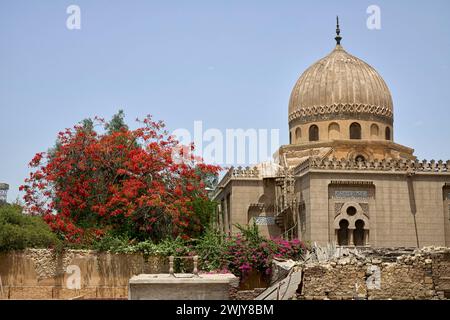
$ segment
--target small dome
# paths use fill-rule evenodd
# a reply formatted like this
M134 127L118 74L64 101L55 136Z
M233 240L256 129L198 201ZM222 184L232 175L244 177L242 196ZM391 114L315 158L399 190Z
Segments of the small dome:
M297 81L292 91L289 104L289 122L304 123L316 121L338 119L368 119L381 121L389 124L393 123L393 106L391 94L385 82L375 69L363 61L349 54L338 44L331 53L308 68Z

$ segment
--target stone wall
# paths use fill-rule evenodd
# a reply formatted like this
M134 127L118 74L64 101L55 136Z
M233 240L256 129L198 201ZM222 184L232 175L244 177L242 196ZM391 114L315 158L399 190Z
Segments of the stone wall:
M340 300L359 299L441 299L450 298L450 248L439 248L429 247L419 250L391 249L367 250L363 252L349 253L340 257L321 262L307 262L302 264L303 278L298 290L297 299L313 300L318 299L336 299Z
M427 247L420 250L401 248L365 249L361 250L349 249L343 250L332 248L329 259L326 254L306 256L307 261L295 263L303 270L303 278L294 299L443 299L450 299L450 248ZM0 299L126 299L128 295L128 281L132 276L144 273L168 273L168 260L160 257L150 257L147 262L140 254L113 254L82 250L68 250L60 254L48 249L29 249L24 251L0 254ZM242 291L232 288L230 298L240 300L251 300L260 294L264 289ZM80 276L80 289L70 289L74 284L73 280L78 271Z
M415 247L419 241L419 247L428 246L450 246L450 233L446 232L450 229L449 208L450 201L443 198L443 187L450 178L447 174L427 174L421 171L415 175L412 183L414 191L414 197L410 196L410 190L407 176L390 170L383 173L372 171L365 172L349 169L346 173L342 170L328 171L319 169L314 172L309 172L305 178L310 180L310 186L305 188L303 183L298 185L297 193L309 196L306 207L306 225L311 231L303 234L302 240L322 244L338 241L336 232L339 228L339 222L346 217L341 213L349 206L357 207L357 216L360 212L364 219L364 225L367 235L365 243L375 247L390 247L394 246ZM334 191L351 191L366 191L368 196L336 196ZM349 235L353 233L355 225L350 222L349 229ZM414 206L416 214L411 214Z
M230 295L230 300L253 300L259 295L265 291L265 288L257 288L250 290L236 290L236 288L231 287L230 290L229 297Z
M86 250L68 250L58 254L54 250L42 249L28 249L24 251L5 253L0 254L0 299L63 299L82 298L86 299L105 298L110 298L126 299L128 295L128 282L131 277L142 273L163 273L168 272L168 260L160 257L149 257L148 262L139 254L118 254L102 253ZM78 290L76 283L76 278L79 273L80 279Z

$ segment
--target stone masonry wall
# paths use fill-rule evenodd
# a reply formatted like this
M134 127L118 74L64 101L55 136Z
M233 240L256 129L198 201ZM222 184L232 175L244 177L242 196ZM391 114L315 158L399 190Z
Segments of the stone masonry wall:
M304 274L295 299L450 299L450 248L427 247L419 250L401 248L381 249L348 250L331 258L309 259L305 262L297 262ZM145 273L168 273L168 260L160 257L150 257L146 262L140 254L113 254L84 250L69 250L59 254L47 249L29 249L24 251L0 254L0 299L97 299L101 298L114 299L126 299L128 295L128 281L134 275ZM241 291L234 289L231 295L232 299L245 300L255 299L264 289ZM68 289L74 268L79 268L80 280L80 289Z
M166 258L156 257L149 257L148 262L139 254L118 254L102 253L86 250L68 250L58 254L52 250L44 249L28 249L23 251L0 254L0 299L65 299L82 298L86 299L107 298L127 299L128 293L128 281L134 275L145 273L168 273L168 262ZM80 288L70 288L77 273L80 277Z
M450 248L439 248L430 247L417 250L393 249L373 250L355 254L350 253L341 257L322 262L303 263L303 279L298 291L296 299L342 299L346 300L351 299L441 299L450 298Z

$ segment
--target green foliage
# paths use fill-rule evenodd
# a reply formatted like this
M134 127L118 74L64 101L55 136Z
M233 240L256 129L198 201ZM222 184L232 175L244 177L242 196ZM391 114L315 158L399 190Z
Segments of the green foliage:
M253 269L268 277L271 273L271 264L274 257L298 260L307 248L300 240L267 239L260 234L258 227L255 223L248 226L237 225L241 233L231 236L226 236L212 228L207 228L204 234L196 240L187 241L179 237L175 239L168 238L158 243L147 241L135 243L112 236L104 237L96 248L102 251L108 251L118 253L142 253L146 259L150 256L188 256L199 255L199 268L204 271L229 271L244 279ZM185 270L185 264L180 260L175 260L175 268L179 270Z
M109 122L105 124L105 129L109 132L107 133L111 134L115 132L118 132L124 129L127 131L128 127L125 122L124 117L125 119L125 115L123 110L119 110L119 112L115 114Z
M203 236L199 240L195 247L197 254L199 255L201 268L206 271L211 271L221 269L223 266L224 242L224 236L219 232L211 228L208 228Z
M94 131L94 121L92 119L88 118L84 119L80 122L81 127L80 129L84 131L86 133L93 133Z
M129 245L129 241L127 238L123 237L116 237L111 235L107 235L103 237L98 241L93 244L93 249L99 251L108 251L116 253L125 253L127 247L128 249Z
M198 197L191 202L193 208L193 212L195 216L198 220L198 224L200 227L196 235L199 238L207 229L211 225L217 203L208 199Z
M245 239L252 244L258 244L266 240L265 239L262 235L260 235L259 229L257 225L255 220L253 220L253 225L243 226L239 224L235 224L235 225L240 231L240 232Z
M12 205L4 205L0 207L0 251L21 250L27 248L45 248L59 246L59 241L57 237L50 229L46 223L39 217L31 216L22 214L22 209L20 206Z
M134 241L123 237L117 237L113 235L106 235L95 243L93 246L93 250L106 251L114 253L140 253L145 256L158 255L162 256L179 255L186 255L191 251L191 247L187 241L183 240L179 237L174 239L168 238L156 244L149 240L135 243Z

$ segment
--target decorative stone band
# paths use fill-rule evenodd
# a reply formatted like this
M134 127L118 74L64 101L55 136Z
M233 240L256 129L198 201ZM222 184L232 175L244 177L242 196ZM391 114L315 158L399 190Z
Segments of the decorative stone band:
M330 184L333 185L359 185L372 186L374 185L373 181L363 181L345 180L332 180Z
M248 167L248 166L244 168L240 166L236 168L232 167L230 171L232 177L247 178L258 178L260 177L260 173L257 167Z
M236 168L232 167L227 171L227 172L219 183L216 189L218 190L219 189L225 187L228 182L232 179L240 178L241 179L259 179L262 177L260 172L257 167L242 167L240 166Z
M367 120L374 120L388 123L392 125L393 123L393 114L391 109L385 106L379 106L363 104L331 104L333 105L319 106L313 106L304 108L300 107L295 111L289 114L288 118L289 122L297 121L296 123L301 124L318 121L335 120L344 119Z
M294 170L294 174L298 175L310 169L321 170L349 170L372 171L394 172L415 173L450 173L450 160L444 162L441 160L437 161L433 160L429 161L425 160L421 161L416 160L416 161L400 159L400 160L395 159L366 161L358 161L343 159L339 160L335 158L330 159L324 158L326 159L308 159L297 166Z

